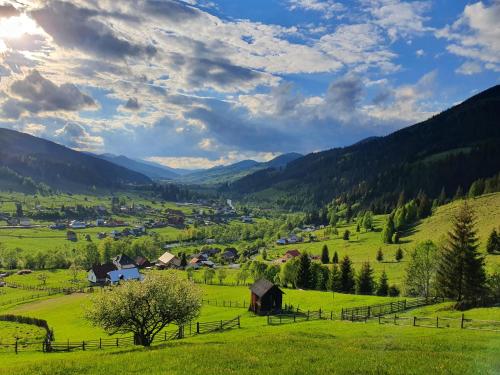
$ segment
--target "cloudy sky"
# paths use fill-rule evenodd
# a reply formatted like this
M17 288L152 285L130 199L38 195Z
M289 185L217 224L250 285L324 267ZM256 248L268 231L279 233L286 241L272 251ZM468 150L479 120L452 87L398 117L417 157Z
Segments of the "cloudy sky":
M294 151L304 153L347 145L372 135L383 135L426 118L500 81L500 1L304 0L140 0L0 1L0 126L18 130L46 138L79 150L114 153L160 162L174 167L197 168L229 163L249 158L266 160L282 153Z

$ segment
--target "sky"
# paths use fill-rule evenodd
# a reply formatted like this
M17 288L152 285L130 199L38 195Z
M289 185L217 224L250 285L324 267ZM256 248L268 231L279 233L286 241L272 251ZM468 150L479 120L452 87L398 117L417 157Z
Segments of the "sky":
M0 126L42 137L81 151L119 154L181 168L204 168L250 159L265 161L286 152L308 153L352 144L370 136L381 136L426 119L500 82L500 0L483 1L323 0L146 0L0 1Z

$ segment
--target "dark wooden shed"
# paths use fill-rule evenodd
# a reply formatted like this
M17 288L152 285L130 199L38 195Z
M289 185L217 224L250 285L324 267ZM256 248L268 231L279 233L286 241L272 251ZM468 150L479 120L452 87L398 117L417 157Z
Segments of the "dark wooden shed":
M251 300L249 310L257 314L262 315L269 313L278 312L282 310L282 296L284 293L280 288L268 280L264 279L260 279L250 287L251 293Z

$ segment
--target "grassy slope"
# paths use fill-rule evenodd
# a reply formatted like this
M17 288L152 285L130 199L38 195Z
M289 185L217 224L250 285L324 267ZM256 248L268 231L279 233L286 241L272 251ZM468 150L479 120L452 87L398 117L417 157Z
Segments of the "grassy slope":
M3 355L0 373L5 374L103 374L142 373L155 374L305 374L455 374L494 374L500 372L500 358L499 353L500 337L497 333L464 331L453 329L443 330L380 325L376 323L314 322L274 326L247 327L242 319L242 329L190 338L150 349L123 349L118 351L67 353L46 355L38 354Z

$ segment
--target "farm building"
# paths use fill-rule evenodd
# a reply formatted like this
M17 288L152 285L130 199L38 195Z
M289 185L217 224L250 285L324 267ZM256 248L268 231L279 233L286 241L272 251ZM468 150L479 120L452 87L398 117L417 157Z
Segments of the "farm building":
M88 275L87 277L89 281L93 284L104 284L106 281L107 276L108 272L109 272L117 270L116 266L112 263L104 263L106 264L99 265L95 265L88 271Z
M126 281L137 280L139 281L143 279L143 277L139 272L137 268L126 268L128 269L123 269L111 271L107 273L106 282L111 284L115 284L120 282L121 281Z
M138 256L137 258L136 256L135 262L136 266L140 269L145 268L149 268L153 266L154 264L152 263L146 258L142 256Z
M124 254L120 254L114 258L112 262L117 267L115 268L119 270L126 269L135 268L135 264L133 260L131 258Z
M269 313L282 311L282 296L284 293L280 288L271 282L265 279L260 279L250 287L251 293L251 300L249 310L257 314L262 315Z
M169 252L165 252L162 256L160 256L156 264L157 267L162 268L178 268L181 266L181 262L179 258Z

